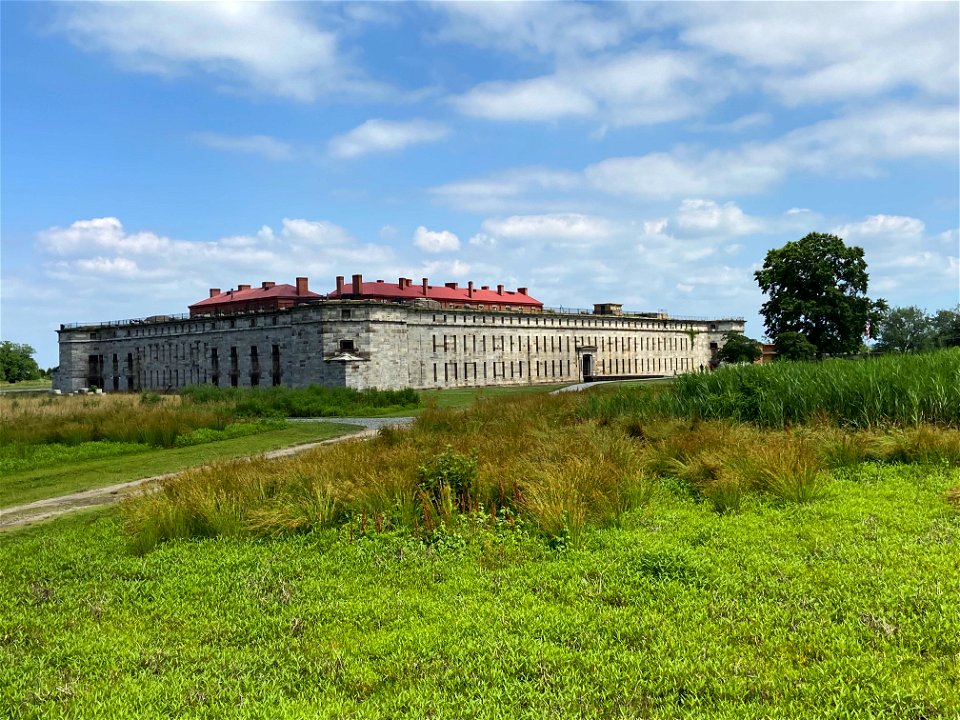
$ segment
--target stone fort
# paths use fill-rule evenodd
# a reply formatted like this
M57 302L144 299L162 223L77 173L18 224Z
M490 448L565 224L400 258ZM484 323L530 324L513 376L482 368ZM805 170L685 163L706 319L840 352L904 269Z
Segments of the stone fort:
M93 386L108 391L173 391L195 384L242 387L316 385L362 389L417 389L582 382L592 380L671 376L710 368L726 331L744 331L743 318L683 318L659 312L626 313L615 303L595 304L593 311L546 308L523 288L515 290L449 283L438 286L399 277L398 282L368 281L355 274L351 283L336 277L336 289L323 296L309 290L307 278L297 278L294 285L265 282L260 286L241 285L228 291L212 288L208 297L190 306L188 314L108 322L62 325L58 332L60 361L54 387L68 393Z

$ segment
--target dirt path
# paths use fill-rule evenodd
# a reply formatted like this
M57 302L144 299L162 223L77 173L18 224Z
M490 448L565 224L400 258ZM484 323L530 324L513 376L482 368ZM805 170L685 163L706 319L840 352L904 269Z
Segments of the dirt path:
M75 493L40 500L25 504L0 509L0 531L23 527L46 521L64 514L83 509L117 503L144 485L149 485L180 474L185 471L174 472ZM379 431L379 427L365 426L356 432L322 441L289 447L262 453L263 457L270 459L291 456L321 446L351 440L365 439L376 435ZM395 424L404 424L409 418L397 418ZM339 418L336 422L350 422L354 419Z

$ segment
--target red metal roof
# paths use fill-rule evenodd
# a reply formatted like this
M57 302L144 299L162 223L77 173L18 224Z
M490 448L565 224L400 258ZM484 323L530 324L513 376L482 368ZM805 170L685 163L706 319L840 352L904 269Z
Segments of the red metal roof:
M529 295L516 291L503 290L502 295L498 290L464 287L433 286L428 285L425 295L422 284L405 283L403 287L398 283L389 283L381 281L371 282L367 281L361 282L361 294L355 294L353 284L348 281L344 284L342 294L345 299L379 299L395 301L401 301L425 298L443 303L496 305L501 306L516 306L530 308L542 308L542 303ZM341 298L341 294L336 289L326 296L331 299Z
M189 306L190 309L201 308L229 303L254 302L265 300L275 300L288 299L295 300L305 298L321 298L319 294L308 290L304 293L298 294L297 287L289 284L278 284L268 288L258 287L252 287L248 289L228 290L202 300Z

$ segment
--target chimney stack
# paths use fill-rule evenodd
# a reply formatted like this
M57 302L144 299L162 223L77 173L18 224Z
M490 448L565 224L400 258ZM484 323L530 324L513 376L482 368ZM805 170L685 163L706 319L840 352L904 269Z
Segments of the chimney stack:
M406 289L405 288L406 278L400 277L398 279L398 286L400 290Z
M446 284L445 282L445 287L452 289L458 289L458 283L456 282L447 282Z
M354 274L352 277L352 293L355 295L362 295L362 285L363 283L362 274Z
M497 292L500 296L504 294L504 285L500 284L498 284L497 288Z
M218 288L210 288L210 293L209 297L214 297L220 294L221 294L221 290Z
M422 277L422 293L424 297L426 297L428 293L428 278L424 277L423 279Z
M473 299L473 295L474 285L473 281L468 281L468 297Z
M490 289L488 285L483 285L482 287L481 285L481 290L485 290L486 291Z
M239 284L237 288L238 291L250 290L251 289L251 285L247 284Z
M344 276L336 276L336 291L338 296L342 295L344 290Z
M275 286L275 282L271 281L264 281L262 284L262 288L263 290L267 290L272 288Z
M521 287L517 289L517 293L524 295L528 295L528 288L525 287Z
M296 294L299 296L304 296L308 294L308 277L296 277Z

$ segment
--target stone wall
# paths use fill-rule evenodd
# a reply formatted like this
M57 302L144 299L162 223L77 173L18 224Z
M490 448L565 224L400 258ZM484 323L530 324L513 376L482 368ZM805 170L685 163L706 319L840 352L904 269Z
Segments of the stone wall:
M360 301L332 301L276 311L213 318L165 319L65 328L60 331L60 368L55 385L65 393L93 385L109 391L176 390L191 384L216 384L222 387L326 385L365 388L431 388L578 382L587 374L593 377L668 376L709 367L712 343L719 345L726 330L743 330L742 320L692 320L631 316L438 309Z

